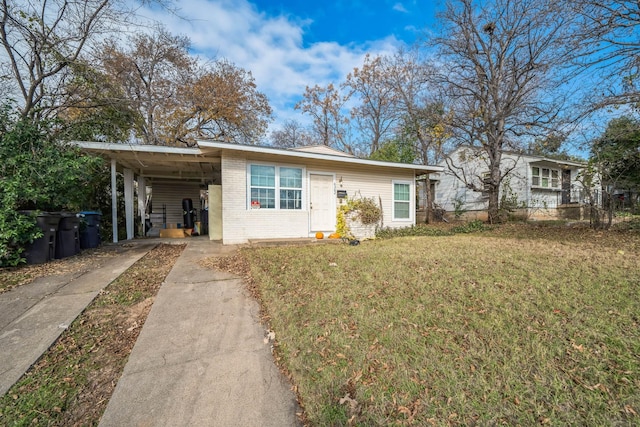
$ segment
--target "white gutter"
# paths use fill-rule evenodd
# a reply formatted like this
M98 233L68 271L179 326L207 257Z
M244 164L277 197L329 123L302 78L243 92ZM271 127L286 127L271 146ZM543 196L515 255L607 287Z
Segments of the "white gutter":
M201 149L197 147L173 147L152 145L136 144L105 143L101 142L84 141L72 141L71 143L76 146L83 149L101 151L124 152L141 152L148 153L171 154L202 155L203 153Z

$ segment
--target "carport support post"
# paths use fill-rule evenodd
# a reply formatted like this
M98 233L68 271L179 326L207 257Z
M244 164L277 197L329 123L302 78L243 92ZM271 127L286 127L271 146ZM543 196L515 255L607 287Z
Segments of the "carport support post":
M117 191L116 168L116 160L112 158L111 163L111 183L112 215L112 222L113 240L114 244L118 242L117 209Z
M127 235L127 240L130 240L134 238L134 202L133 179L134 177L132 169L123 169L124 181L124 188L125 210L126 231Z
M138 175L137 179L138 201L138 211L141 224L142 236L143 238L148 230L146 230L146 182L144 177Z

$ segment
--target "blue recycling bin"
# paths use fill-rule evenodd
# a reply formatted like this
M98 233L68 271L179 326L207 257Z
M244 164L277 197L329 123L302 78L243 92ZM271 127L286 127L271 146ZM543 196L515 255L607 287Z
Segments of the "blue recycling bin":
M80 218L75 213L61 212L58 227L56 239L56 245L55 258L59 259L75 255L80 252Z
M23 211L22 213L30 216L35 215L35 220L37 225L43 233L43 236L35 240L25 248L25 257L28 264L40 264L55 259L56 241L58 225L60 220L60 215L46 212L36 212Z
M100 234L101 212L93 211L83 211L78 214L80 221L80 230L79 235L80 239L80 249L86 249L95 248L99 246L101 242Z

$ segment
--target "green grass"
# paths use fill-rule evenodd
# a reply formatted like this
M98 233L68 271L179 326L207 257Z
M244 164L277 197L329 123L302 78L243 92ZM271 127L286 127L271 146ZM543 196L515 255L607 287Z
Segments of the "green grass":
M435 425L500 424L603 425L640 423L640 236L579 231L510 227L475 234L434 237L407 237L366 242L359 246L333 245L247 249L243 251L277 340L276 354L283 368L290 373L304 408L307 422L312 425L385 425L394 424Z

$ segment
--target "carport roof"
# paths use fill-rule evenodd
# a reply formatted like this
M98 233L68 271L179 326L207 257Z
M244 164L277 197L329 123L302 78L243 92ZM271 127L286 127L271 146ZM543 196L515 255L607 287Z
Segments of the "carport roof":
M416 176L442 171L443 167L399 163L371 160L325 152L319 152L306 150L284 149L253 145L246 145L204 140L197 140L198 147L174 147L133 144L121 144L79 141L73 143L85 151L115 161L120 169L127 168L142 176L153 178L192 179L205 179L210 177L215 170L220 170L220 160L223 153L239 153L287 158L292 160L303 159L315 160L345 164L391 168L403 170L412 170Z
M79 141L73 143L88 153L100 156L109 160L115 160L119 169L131 169L137 174L149 178L183 179L181 180L192 179L197 180L210 178L215 168L219 168L221 158L208 156L197 147L173 147L150 145L111 143Z

